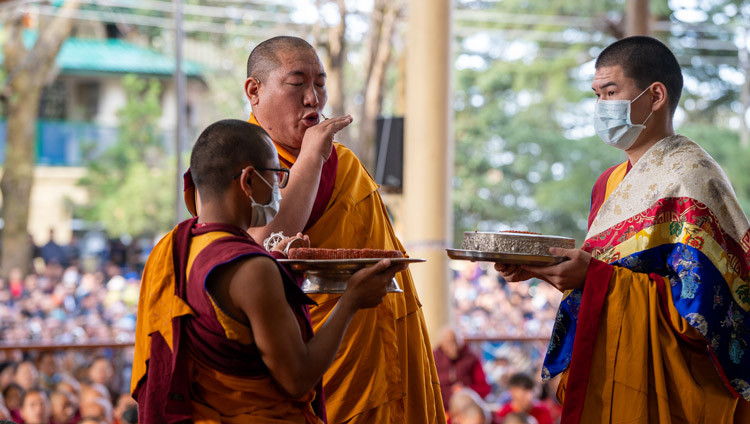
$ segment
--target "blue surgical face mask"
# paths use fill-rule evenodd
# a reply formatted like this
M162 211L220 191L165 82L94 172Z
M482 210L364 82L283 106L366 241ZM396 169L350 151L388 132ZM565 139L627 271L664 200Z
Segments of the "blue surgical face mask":
M255 201L251 195L250 197L252 208L252 214L251 227L263 227L272 221L278 212L281 199L281 195L278 182L276 182L272 185L260 175L257 171L255 175L259 177L262 181L272 189L271 198L267 204L260 204Z
M633 124L630 117L631 111L631 104L649 90L650 86L632 100L599 100L596 105L594 119L594 126L597 133L605 143L622 150L627 150L631 148L645 127L645 123L653 115L653 109L642 124Z

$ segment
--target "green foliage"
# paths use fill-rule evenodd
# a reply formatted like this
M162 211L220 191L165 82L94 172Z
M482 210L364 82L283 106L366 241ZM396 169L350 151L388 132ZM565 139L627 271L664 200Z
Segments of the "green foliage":
M80 206L75 213L85 220L100 223L112 237L127 234L134 236L157 234L169 229L173 220L173 207L175 199L173 187L174 163L166 154L161 131L157 127L157 120L161 113L159 97L161 90L160 84L155 80L148 81L129 74L122 79L127 95L126 105L118 112L119 123L117 143L100 152L93 145L89 154L87 175L78 183L88 189L90 200L88 206Z
M625 160L624 153L605 145L594 133L591 124L593 98L590 89L593 60L600 49L613 41L612 35L595 28L582 28L580 32L595 36L576 43L563 40L564 27L556 38L537 35L559 26L552 15L590 17L615 23L621 21L625 2L598 0L583 4L552 0L533 2L522 0L493 1L461 0L465 9L491 10L509 14L535 14L539 21L535 23L521 20L517 23L481 23L501 30L485 34L487 47L480 51L469 49L460 41L458 54L473 57L472 68L459 70L455 77L455 177L453 187L454 211L454 244L460 243L462 231L526 230L575 237L579 244L585 236L592 186L602 171ZM692 46L700 34L677 25L668 32L654 34L671 46L679 57L685 59L683 73L698 84L686 84L682 103L687 123L677 131L694 139L713 155L728 175L745 211L750 211L750 173L746 172L747 151L739 146L738 134L727 127L727 116L735 116L738 89L732 82L720 77L731 65L715 65L703 60L689 60L695 54L717 54ZM732 22L742 19L742 12L729 17L737 1L721 1L705 10L709 19ZM677 22L666 0L651 2L651 13L661 19ZM509 59L505 51L514 43L524 43L524 56L518 59ZM509 29L523 30L514 39ZM727 34L717 33L713 38L718 41Z
M462 231L480 230L493 231L509 228L570 236L580 241L585 234L589 208L591 187L602 170L625 159L621 153L604 145L598 138L568 139L564 134L571 129L562 117L571 112L582 113L578 101L588 94L578 89L570 74L570 69L578 65L576 61L577 52L573 50L567 55L548 60L540 60L529 63L495 61L486 71L466 70L459 72L456 99L456 155L454 189L455 242L460 243Z

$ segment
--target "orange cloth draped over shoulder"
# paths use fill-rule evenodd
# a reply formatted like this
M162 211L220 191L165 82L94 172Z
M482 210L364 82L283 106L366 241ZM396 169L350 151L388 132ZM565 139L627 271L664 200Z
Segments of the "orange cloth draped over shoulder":
M687 314L678 310L700 295L692 293L691 275L664 276L665 268L658 262L669 255L667 266L683 266L698 263L704 274L695 274L699 284L715 284L711 291L713 309L733 300L722 292L724 281L747 281L746 270L737 275L721 259L736 254L743 257L741 243L732 242L722 230L722 222L706 212L709 208L688 194L678 197L672 193L682 193L676 182L669 186L672 197L663 196L641 213L624 221L610 220L596 226L597 214L620 214L618 199L629 201L627 189L645 187L658 193L658 187L640 183L637 176L623 182L632 169L627 162L606 170L594 187L589 234L583 248L593 254L582 293L566 292L566 297L581 296L570 301L578 305L575 338L568 364L562 372L557 396L563 404L562 424L583 423L748 423L748 395L741 380L726 376L732 361L723 361L719 338L712 335L706 309ZM559 331L556 324L542 377L555 375L549 353L565 347L566 334ZM701 258L674 247L683 244L698 249ZM659 179L668 174L651 170L644 178ZM720 275L716 278L704 270L715 265ZM640 173L650 157L644 156L635 171ZM688 149L693 149L693 142L676 140ZM726 237L723 247L710 238ZM630 199L644 196L630 193ZM604 203L613 198L605 211Z
M329 423L445 423L445 417L437 374L424 318L409 270L397 274L396 278L404 293L389 293L382 304L376 308L358 311L350 324L334 361L324 376L325 407ZM367 248L405 251L393 230L376 184L353 153L343 145L334 142L338 162L332 194L324 212L306 232L314 248ZM319 305L309 308L314 331L318 330L334 308L339 295L309 295ZM296 158L276 143L280 160L292 165ZM257 121L252 116L249 121L257 125Z
M182 223L159 242L150 255L145 269L139 304L135 353L130 390L139 403L139 409L148 408L139 415L143 423L192 422L199 424L239 424L243 423L276 424L284 423L319 424L324 422L315 414L312 404L317 392L313 389L301 399L290 399L277 388L255 347L251 328L228 316L205 290L204 285L210 273L220 265L253 255L269 255L266 251L252 241L242 229L218 224L206 224L196 230L194 218ZM303 336L309 338L311 334L304 307L296 304L292 307L299 321ZM304 296L290 277L284 283L287 294L297 292L295 300ZM154 342L161 347L166 340L166 349L153 349ZM185 290L175 290L181 284Z

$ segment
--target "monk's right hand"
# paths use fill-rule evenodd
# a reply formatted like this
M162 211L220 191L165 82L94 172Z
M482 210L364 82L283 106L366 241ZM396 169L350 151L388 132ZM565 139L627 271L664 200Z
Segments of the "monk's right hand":
M498 272L503 279L508 282L519 282L526 281L532 278L535 278L535 275L530 272L523 269L518 265L511 264L495 263L494 267Z
M329 159L333 145L333 138L336 133L353 122L353 118L349 115L342 117L327 119L314 126L307 129L303 139L300 151L300 156L309 154L319 156L324 161Z
M383 259L374 265L360 270L353 274L348 281L346 290L340 301L349 302L354 310L359 309L373 308L379 305L383 300L386 294L386 290L387 286L396 273L404 270L408 266L405 264L392 264L389 259Z

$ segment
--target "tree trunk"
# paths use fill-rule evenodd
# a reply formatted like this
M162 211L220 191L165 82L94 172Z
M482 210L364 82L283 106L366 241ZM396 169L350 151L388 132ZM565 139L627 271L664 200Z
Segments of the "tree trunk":
M368 73L365 83L359 128L359 143L361 147L360 159L370 170L374 163L374 156L376 119L381 114L383 94L383 87L386 71L390 61L392 47L391 43L400 7L388 1L381 0L377 2L374 8L370 26L370 36L368 40L369 48L368 62L365 67Z
M8 38L3 47L6 82L3 92L6 97L7 118L6 154L3 174L0 184L3 196L2 215L4 225L2 235L2 274L4 278L12 268L19 268L26 274L29 270L31 255L31 245L28 234L28 223L35 157L36 128L41 92L53 70L55 59L63 42L71 30L70 14L77 6L77 1L66 1L55 18L39 36L34 46L28 52L22 44L22 15L18 14L6 23L8 30Z

